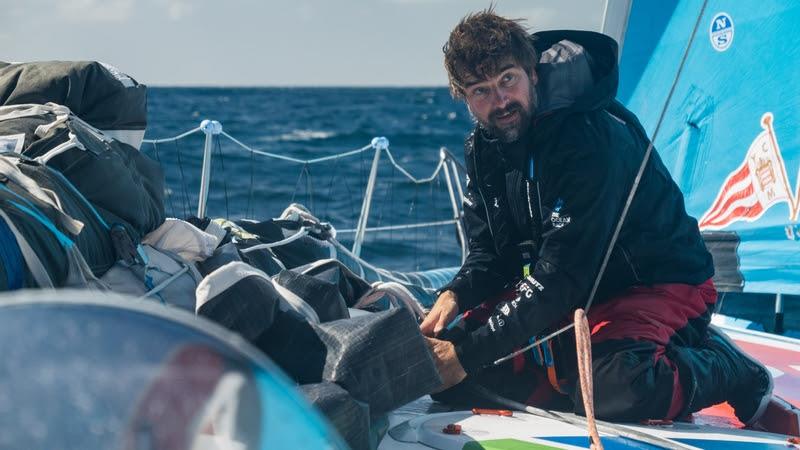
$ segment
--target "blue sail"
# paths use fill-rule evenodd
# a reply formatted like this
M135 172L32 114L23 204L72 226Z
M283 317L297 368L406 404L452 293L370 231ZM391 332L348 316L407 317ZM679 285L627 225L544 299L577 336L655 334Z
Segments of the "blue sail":
M677 76L677 81L655 138L655 147L685 195L687 211L697 219L709 246L712 250L723 287L735 291L792 294L800 294L800 227L797 222L800 209L800 40L796 26L800 21L800 2L777 0L683 0L676 2L633 2L621 56L620 99L637 115L651 137L655 133L671 88Z

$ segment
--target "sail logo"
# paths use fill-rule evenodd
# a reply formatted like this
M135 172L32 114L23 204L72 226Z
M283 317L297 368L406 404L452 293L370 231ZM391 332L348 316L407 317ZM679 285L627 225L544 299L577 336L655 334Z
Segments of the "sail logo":
M721 12L715 15L712 20L709 29L709 35L712 46L717 52L724 52L731 46L734 36L734 25L731 17L727 13Z
M771 207L782 202L789 205L789 219L793 221L797 219L800 200L800 179L793 193L790 188L784 161L774 133L772 112L762 115L761 124L763 130L751 143L742 164L727 177L711 207L699 220L700 230L720 230L737 221L755 222Z

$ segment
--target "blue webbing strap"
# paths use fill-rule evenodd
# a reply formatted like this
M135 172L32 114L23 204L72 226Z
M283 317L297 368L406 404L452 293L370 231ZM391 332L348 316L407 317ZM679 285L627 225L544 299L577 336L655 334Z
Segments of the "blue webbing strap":
M5 276L8 290L14 290L22 288L24 283L23 256L15 237L14 234L4 220L0 219L0 269L5 272Z
M0 207L0 216L13 234L15 238L30 273L37 285L41 288L54 288L53 283L47 271L36 253L5 212Z

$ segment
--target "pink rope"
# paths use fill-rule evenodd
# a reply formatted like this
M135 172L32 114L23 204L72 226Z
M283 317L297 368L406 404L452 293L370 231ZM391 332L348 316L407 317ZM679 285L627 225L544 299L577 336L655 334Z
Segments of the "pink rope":
M598 433L594 415L593 394L592 358L591 349L591 336L587 317L584 309L577 309L574 316L574 320L576 335L577 359L580 384L585 413L587 420L588 431L591 441L590 450L603 450L603 446Z

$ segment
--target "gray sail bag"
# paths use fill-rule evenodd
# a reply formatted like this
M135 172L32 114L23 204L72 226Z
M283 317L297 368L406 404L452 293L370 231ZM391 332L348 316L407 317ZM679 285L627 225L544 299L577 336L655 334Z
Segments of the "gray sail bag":
M103 131L104 134L126 143L138 149L144 134L147 122L147 104L146 87L111 65L93 61L47 61L43 62L15 63L0 62L0 105L43 104L51 102L65 106L92 126Z
M207 276L197 288L197 313L241 334L269 356L300 384L308 384L326 381L337 383L355 399L368 405L372 414L382 414L428 393L439 386L441 382L430 352L412 312L403 307L366 315L322 322L324 309L319 301L306 301L258 270L241 262L232 262ZM328 289L338 290L338 286L329 283ZM336 299L335 295L322 297Z
M8 144L7 150L14 146L12 150L61 172L99 212L110 226L117 224L124 225L136 241L162 224L165 220L164 199L164 174L159 164L129 145L105 135L74 114L65 106L50 103L43 105L28 104L0 107L0 142L8 136L18 136L16 143Z

